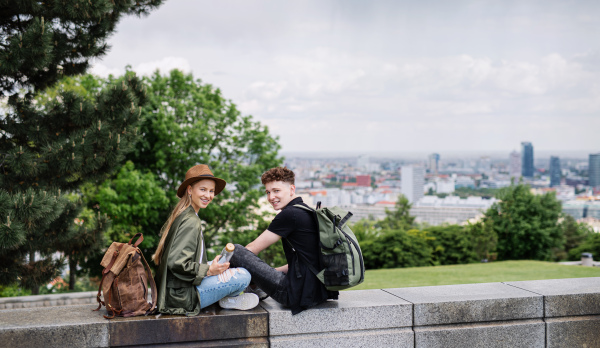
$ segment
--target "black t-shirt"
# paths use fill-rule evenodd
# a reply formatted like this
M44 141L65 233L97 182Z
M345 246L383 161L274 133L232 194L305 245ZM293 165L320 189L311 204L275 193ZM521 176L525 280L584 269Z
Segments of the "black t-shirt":
M288 295L288 305L292 310L292 314L296 314L310 307L323 302L329 298L337 300L338 292L328 292L324 286L305 264L306 260L310 262L315 269L321 269L319 259L320 255L318 229L316 218L312 212L293 206L297 204L305 205L299 196L288 203L269 225L268 230L284 238L282 242L288 265L288 272L286 276ZM297 252L294 253L291 244ZM295 253L301 254L299 258Z

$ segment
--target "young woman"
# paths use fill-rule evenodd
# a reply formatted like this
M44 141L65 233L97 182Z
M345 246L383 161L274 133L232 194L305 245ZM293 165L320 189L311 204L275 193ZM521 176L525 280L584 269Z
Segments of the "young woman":
M165 314L198 315L202 309L218 301L222 308L245 310L253 308L258 304L258 295L241 293L250 282L251 277L248 271L243 268L229 269L229 262L218 264L219 254L209 266L198 211L207 207L216 195L224 189L226 182L222 179L215 177L207 165L200 164L189 169L183 182L176 193L181 198L161 231L162 236L153 259L158 268L156 279L158 294L157 308L159 312Z

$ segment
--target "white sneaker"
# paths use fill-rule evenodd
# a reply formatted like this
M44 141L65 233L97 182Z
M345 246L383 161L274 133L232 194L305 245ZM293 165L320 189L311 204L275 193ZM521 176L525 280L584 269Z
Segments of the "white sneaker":
M259 302L259 297L255 294L243 293L237 296L225 297L219 300L219 305L223 308L227 309L248 310L253 308L257 306Z

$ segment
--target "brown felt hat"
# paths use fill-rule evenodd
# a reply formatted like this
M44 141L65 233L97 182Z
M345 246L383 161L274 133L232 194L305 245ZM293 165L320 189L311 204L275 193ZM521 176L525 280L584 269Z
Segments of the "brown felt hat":
M187 171L185 178L183 182L179 187L177 191L177 196L182 198L188 186L199 180L209 179L215 181L215 196L219 194L223 190L226 185L226 181L220 178L215 177L208 166L204 164L200 164L192 167Z

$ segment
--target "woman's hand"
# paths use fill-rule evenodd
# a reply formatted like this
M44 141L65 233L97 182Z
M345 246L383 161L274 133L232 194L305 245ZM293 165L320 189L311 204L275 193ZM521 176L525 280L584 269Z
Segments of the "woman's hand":
M209 269L207 273L207 276L212 276L221 274L223 272L228 269L230 264L229 262L225 262L221 264L218 263L219 258L220 260L221 255L217 255L209 267Z

